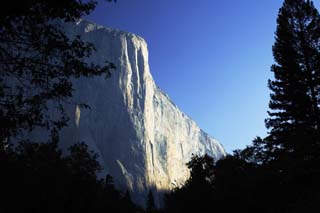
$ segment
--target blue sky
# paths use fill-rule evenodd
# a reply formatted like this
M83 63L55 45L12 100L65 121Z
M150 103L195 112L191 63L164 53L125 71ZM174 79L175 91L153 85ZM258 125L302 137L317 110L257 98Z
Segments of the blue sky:
M181 110L193 118L202 129L220 141L229 153L235 149L243 148L250 143L255 136L266 136L267 131L264 125L264 120L267 116L269 93L267 86L267 79L273 76L269 69L273 62L272 51L277 14L283 0L173 0L117 0L117 3L106 3L102 1L91 15L86 18L99 24L135 33L145 39L148 44L150 68L156 84L171 97ZM319 1L314 1L319 9Z

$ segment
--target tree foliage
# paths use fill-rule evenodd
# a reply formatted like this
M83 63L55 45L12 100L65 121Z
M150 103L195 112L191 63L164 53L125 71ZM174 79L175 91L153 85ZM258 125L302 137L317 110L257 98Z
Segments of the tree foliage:
M202 156L194 155L191 159L187 164L187 165L190 170L190 176L183 186L178 186L170 193L165 195L166 211L169 212L210 212L212 209L211 203L213 198L214 169L214 159L207 155Z
M110 75L110 70L114 67L112 63L107 63L102 67L92 64L86 63L85 59L90 56L94 49L94 45L82 41L80 37L71 38L66 35L61 24L64 22L73 22L92 11L98 3L94 0L85 1L69 0L50 0L46 1L40 0L32 0L20 1L14 0L7 2L6 7L1 7L0 24L0 68L1 72L0 79L0 140L2 144L12 136L22 136L23 131L30 131L37 127L45 127L49 131L56 132L67 124L68 117L63 110L63 104L69 101L73 91L72 80L81 76L91 77L103 74ZM46 112L49 108L55 111L54 117L50 117Z
M150 189L147 196L146 209L146 213L156 213L158 212L157 209L154 198L153 194L151 189Z
M272 91L269 112L270 118L266 119L266 126L270 129L270 133L267 139L268 143L273 145L271 147L273 153L279 153L275 158L281 157L294 158L318 158L318 154L320 150L320 64L320 15L310 0L286 0L280 10L277 22L276 41L273 47L273 53L276 64L271 67L274 74L274 79L269 81L269 87Z
M36 143L27 142L19 144L16 148L9 146L1 156L0 167L0 194L1 198L0 212L6 213L13 212L80 212L137 212L141 211L126 195L116 190L112 182L99 179L96 174L100 171L100 166L97 160L97 155L89 150L85 143L78 143L69 148L69 154L63 155L55 143ZM107 176L109 181L112 176Z

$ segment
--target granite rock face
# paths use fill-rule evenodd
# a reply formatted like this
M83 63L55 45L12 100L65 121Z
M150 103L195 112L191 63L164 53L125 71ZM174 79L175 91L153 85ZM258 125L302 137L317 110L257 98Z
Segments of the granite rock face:
M71 36L78 35L95 45L96 51L88 61L98 64L103 65L105 61L113 62L116 67L110 78L100 77L89 79L85 78L76 80L73 100L76 104L81 102L90 105L91 109L82 109L76 105L66 107L72 119L68 127L61 132L61 139L66 147L77 141L85 141L91 149L99 154L99 159L104 169L103 174L108 173L112 175L118 188L131 190L133 199L140 204L144 204L147 192L151 188L155 191L165 191L184 182L189 174L185 164L190 160L192 154L208 154L215 158L219 158L225 155L225 151L219 142L201 130L193 120L178 109L166 94L157 87L151 75L148 60L148 51L146 42L140 37L133 34L111 29L82 20L73 25L69 25L66 29Z

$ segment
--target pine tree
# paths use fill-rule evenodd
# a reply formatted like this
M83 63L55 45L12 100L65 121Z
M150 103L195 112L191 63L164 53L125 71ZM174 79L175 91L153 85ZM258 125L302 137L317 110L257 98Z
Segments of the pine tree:
M276 64L272 66L271 70L274 74L274 79L269 81L269 87L272 91L271 100L269 104L270 110L269 112L270 118L266 120L266 125L270 130L270 135L266 138L269 150L274 155L270 156L272 160L286 159L288 160L297 159L302 160L312 159L318 155L320 144L320 107L319 109L320 100L320 15L310 0L285 0L283 5L279 12L277 23L278 24L273 49L273 53Z
M285 0L283 5L280 9L277 21L276 39L273 49L275 63L270 70L274 73L274 79L269 81L269 87L272 91L269 105L270 109L269 114L270 118L266 119L266 126L270 129L269 136L259 142L257 147L262 148L268 162L264 168L266 176L262 177L272 184L270 192L276 192L271 197L272 208L289 212L300 212L314 208L320 197L318 192L320 187L317 180L319 179L320 133L320 33L320 15L310 0Z
M275 64L270 68L275 77L268 82L271 93L269 117L265 122L270 134L265 139L257 138L253 141L253 145L248 147L239 153L239 157L253 164L255 168L250 176L252 177L254 186L251 194L257 193L261 204L267 201L268 205L268 212L313 212L320 199L319 186L320 171L319 167L320 159L320 65L320 17L319 13L310 0L285 0L279 11L273 53Z

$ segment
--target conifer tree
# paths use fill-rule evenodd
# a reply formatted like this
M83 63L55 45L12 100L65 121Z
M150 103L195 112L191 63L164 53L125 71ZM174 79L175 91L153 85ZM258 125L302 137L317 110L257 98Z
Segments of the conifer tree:
M273 49L274 58L276 63L272 66L271 70L274 74L274 79L269 80L269 87L272 91L269 105L270 109L269 113L270 117L266 121L266 125L270 132L269 136L266 139L270 153L272 153L271 159L275 160L284 159L290 160L295 159L312 159L316 157L319 152L320 143L319 139L320 125L320 54L320 15L310 0L285 0L283 5L280 9L277 21L276 40Z

